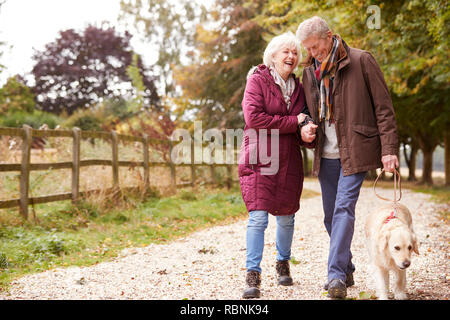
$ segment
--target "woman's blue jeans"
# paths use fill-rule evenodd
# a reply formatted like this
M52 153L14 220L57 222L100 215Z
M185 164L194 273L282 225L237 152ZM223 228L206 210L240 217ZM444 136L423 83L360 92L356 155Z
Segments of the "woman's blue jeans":
M264 245L264 234L268 224L268 217L269 213L266 211L257 210L249 212L249 220L247 228L247 254L246 267L248 272L252 270L261 273L262 270L260 264L262 260ZM276 259L279 261L290 260L291 256L291 248L294 230L295 213L291 215L283 216L276 216L277 225L276 234L276 243L277 255Z

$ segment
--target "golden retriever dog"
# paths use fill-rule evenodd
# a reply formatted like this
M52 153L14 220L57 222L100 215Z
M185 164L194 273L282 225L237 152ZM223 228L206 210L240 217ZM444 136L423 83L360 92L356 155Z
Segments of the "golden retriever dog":
M389 281L389 271L394 271L396 278L393 290L395 299L403 300L407 299L406 288L406 269L410 266L412 251L419 255L417 239L412 227L412 219L410 211L403 205L397 203L382 207L370 214L367 218L365 228L369 251L369 256L375 273L376 291L377 297L384 300L388 299Z

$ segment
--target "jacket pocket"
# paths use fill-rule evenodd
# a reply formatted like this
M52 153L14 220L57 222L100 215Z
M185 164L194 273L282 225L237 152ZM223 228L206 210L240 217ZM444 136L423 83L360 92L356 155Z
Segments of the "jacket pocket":
M357 169L371 167L377 167L380 161L381 149L379 134L378 129L375 127L363 125L352 125L353 134L351 135L349 147L349 151L352 164L356 170Z
M248 210L255 210L256 203L257 181L257 177L255 172L249 172L249 174L247 175L240 175L239 177L242 197L246 205Z
M379 133L378 128L364 125L353 125L352 127L354 132L358 133L364 136L369 138L374 137L379 135Z

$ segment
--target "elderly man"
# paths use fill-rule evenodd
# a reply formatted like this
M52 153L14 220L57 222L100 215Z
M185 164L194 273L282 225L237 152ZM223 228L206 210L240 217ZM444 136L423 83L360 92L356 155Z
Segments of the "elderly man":
M298 27L297 36L307 51L308 55L304 63L303 82L308 108L315 123L318 124L316 146L314 155L313 174L319 177L321 187L324 212L324 223L330 238L330 245L328 261L328 280L325 286L330 298L345 298L347 294L346 288L354 284L353 275L355 268L352 262L351 245L354 231L355 209L361 186L367 171L383 166L386 171L392 172L394 168L399 166L398 157L398 142L396 122L390 95L379 66L371 54L365 51L349 47L339 35L333 35L324 19L318 17L313 17L302 22Z

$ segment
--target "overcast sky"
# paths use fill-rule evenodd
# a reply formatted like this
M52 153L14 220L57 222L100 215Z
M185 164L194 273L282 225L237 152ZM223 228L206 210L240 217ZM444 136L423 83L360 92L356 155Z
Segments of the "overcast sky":
M109 21L115 25L120 9L120 0L7 0L0 10L0 41L6 42L6 46L2 46L3 55L0 61L6 68L0 76L0 85L3 85L8 77L17 74L22 74L31 71L33 63L31 59L33 49L42 50L46 44L55 40L59 31L72 28L77 29L82 29L89 24L99 25L103 21Z

